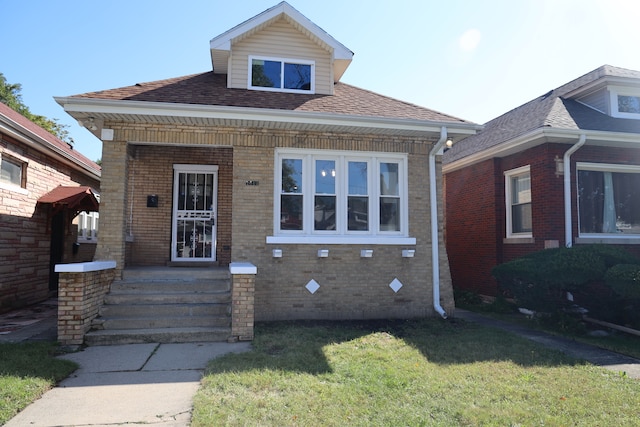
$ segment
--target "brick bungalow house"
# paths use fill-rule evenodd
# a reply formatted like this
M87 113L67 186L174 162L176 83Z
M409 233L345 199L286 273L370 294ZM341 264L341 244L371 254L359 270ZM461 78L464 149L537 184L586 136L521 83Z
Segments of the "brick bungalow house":
M459 142L444 154L444 166L446 210L446 238L454 287L494 296L497 289L490 271L494 266L531 252L554 247L594 243L621 245L640 255L640 72L604 65L505 114L486 123L484 130Z
M101 234L95 259L116 260L116 278L132 267L198 265L220 269L232 262L248 262L258 268L255 278L255 320L324 318L332 319L426 316L451 311L454 305L446 251L442 239L442 212L441 197L441 149L447 139L457 140L475 133L479 125L339 82L354 54L285 1L210 40L213 71L56 99L73 118L97 127L95 134L103 141Z
M93 258L95 250L95 227L86 227L88 220L97 216L98 204L96 197L100 181L100 167L65 143L5 105L0 102L0 312L42 301L57 292L57 275L54 271L54 264L87 261Z

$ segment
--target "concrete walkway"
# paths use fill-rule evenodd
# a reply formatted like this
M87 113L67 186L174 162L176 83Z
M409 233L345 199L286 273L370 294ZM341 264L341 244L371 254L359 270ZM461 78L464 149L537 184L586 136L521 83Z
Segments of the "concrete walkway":
M97 346L59 357L77 362L81 367L56 387L44 394L42 398L31 404L6 424L7 427L100 426L112 426L136 424L168 426L190 426L193 396L198 389L201 377L208 361L224 354L248 351L251 343L211 343L155 344L151 343L111 346Z
M542 345L562 352L577 359L582 359L594 364L616 372L623 372L630 378L640 379L640 360L631 357L565 338L530 329L525 327L497 320L475 313L466 310L456 309L455 313L455 317L487 326L507 331L536 342Z

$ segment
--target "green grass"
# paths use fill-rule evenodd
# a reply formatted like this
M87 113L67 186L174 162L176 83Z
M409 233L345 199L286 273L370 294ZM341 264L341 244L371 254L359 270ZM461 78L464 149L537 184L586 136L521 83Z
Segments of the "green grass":
M194 403L193 426L447 426L542 426L640 425L640 381L574 360L513 335L461 321L424 320L365 322L304 322L257 324L253 351L212 360Z
M39 342L37 343L0 344L0 424L1 426L29 404L37 399L46 391L54 386L57 382L66 377L76 369L77 365L70 361L55 359L55 352L57 348L55 343Z

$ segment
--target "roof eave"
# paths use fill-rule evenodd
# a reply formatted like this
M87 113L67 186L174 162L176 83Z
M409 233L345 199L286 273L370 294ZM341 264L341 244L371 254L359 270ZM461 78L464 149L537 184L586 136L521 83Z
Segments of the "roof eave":
M44 139L35 133L15 122L11 121L0 115L0 128L3 132L20 141L32 147L38 151L47 155L52 156L78 171L88 174L95 179L100 180L101 176L101 170L88 165Z
M570 129L546 127L537 129L506 141L484 150L443 165L443 172L447 173L455 171L489 159L504 157L546 143L570 143L577 140L582 134L586 135L586 144L599 146L622 147L634 146L640 149L640 134L623 132L598 131L579 129Z
M255 108L151 102L143 101L113 100L67 97L56 97L55 100L72 116L79 121L91 115L98 118L102 115L116 114L120 116L146 116L226 120L231 123L236 122L275 123L286 129L288 125L311 125L318 129L330 130L339 127L346 129L368 129L382 131L393 130L400 134L414 135L421 134L439 134L442 127L447 127L449 135L454 138L460 138L475 134L482 127L478 124L451 122L350 115L329 113Z

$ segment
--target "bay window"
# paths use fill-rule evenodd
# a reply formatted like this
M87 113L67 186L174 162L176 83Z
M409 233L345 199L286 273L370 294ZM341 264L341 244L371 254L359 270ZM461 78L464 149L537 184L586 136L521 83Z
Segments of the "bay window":
M408 215L406 154L345 152L281 149L276 152L276 199L280 202L274 207L275 213L274 233L279 236L370 237L391 237L406 236L408 231Z
M577 163L578 177L577 183L579 232L581 236L598 235L608 235L608 237L627 237L631 235L640 236L640 166L582 163Z

